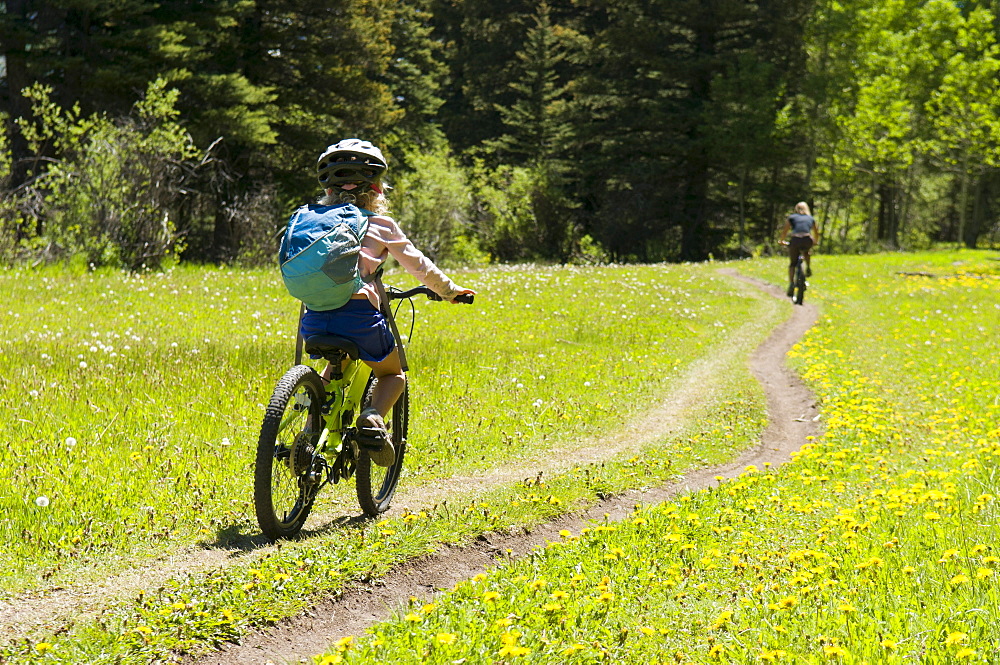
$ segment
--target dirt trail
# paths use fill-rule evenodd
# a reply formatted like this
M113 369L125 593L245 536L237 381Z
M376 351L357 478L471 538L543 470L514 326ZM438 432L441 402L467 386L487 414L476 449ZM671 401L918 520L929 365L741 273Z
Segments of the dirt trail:
M732 478L749 465L782 465L818 428L818 413L814 398L794 373L783 366L786 353L817 320L818 312L812 304L793 308L792 317L776 329L751 357L751 369L766 393L769 422L760 445L728 464L693 471L676 483L644 492L633 491L604 501L582 513L569 515L524 533L483 535L472 547L449 547L397 569L376 584L353 586L337 597L321 603L304 615L282 622L267 631L252 635L194 662L198 665L300 663L325 650L332 641L347 635L359 635L412 597L427 599L461 581L492 568L509 557L519 557L551 540L558 540L562 528L576 533L592 520L608 515L611 520L625 519L637 504L655 504L678 494L715 485L717 476ZM723 365L726 359L717 356L694 366L680 386L657 407L641 425L611 440L583 449L573 448L572 464L599 461L677 431L684 419L684 412L704 396L714 369ZM561 455L549 453L544 461L523 461L513 473L496 471L461 480L468 487L490 487L510 478L534 477L539 472L558 472ZM787 300L781 289L741 275L730 269L721 273L749 283L775 297ZM424 489L419 500L426 506L438 499ZM417 497L401 497L400 505L415 502ZM452 487L464 486L453 478L447 484Z

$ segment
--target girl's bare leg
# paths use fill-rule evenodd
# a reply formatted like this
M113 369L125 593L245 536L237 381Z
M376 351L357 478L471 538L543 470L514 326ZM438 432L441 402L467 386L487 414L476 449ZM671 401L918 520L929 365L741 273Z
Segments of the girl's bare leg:
M384 417L400 397L405 389L406 377L402 369L397 347L391 352L384 360L377 362L364 361L368 366L372 368L374 376L378 379L373 391L371 405Z

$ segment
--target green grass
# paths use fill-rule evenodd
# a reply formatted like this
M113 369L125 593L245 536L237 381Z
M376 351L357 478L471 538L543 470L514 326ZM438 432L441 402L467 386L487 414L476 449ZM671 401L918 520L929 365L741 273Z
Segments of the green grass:
M384 522L341 527L334 516L356 512L349 489L323 496L328 519L312 525L309 537L218 570L179 576L153 592L110 604L99 620L81 619L2 650L9 658L99 662L143 662L181 650L198 651L299 610L320 594L335 592L350 580L379 575L402 560L492 529L536 523L566 510L591 504L604 493L664 482L685 468L724 460L755 441L763 424L763 397L746 370L746 357L788 309L742 285L716 275L713 266L640 266L621 268L505 268L461 276L480 292L474 307L421 303L411 354L414 411L406 489L565 448L567 441L617 430L621 422L642 412L653 397L672 388L693 362L741 346L720 369L719 384L691 414L691 428L639 455L588 468L572 467L538 487L518 483L478 496L463 496L420 515L394 515ZM102 576L189 546L224 547L257 530L249 503L253 447L263 406L277 377L291 361L295 307L271 274L179 268L163 275L0 272L10 309L0 328L0 398L15 424L0 465L15 491L3 496L0 555L10 575L2 582L8 594Z
M15 490L0 502L0 557L13 565L1 585L6 592L30 588L39 575L54 582L79 576L79 565L138 550L149 553L196 540L221 545L238 533L257 533L248 494L249 468L263 407L276 380L291 363L296 309L272 273L184 269L139 278L118 274L0 273L8 309L0 328L0 403L9 426L0 472ZM421 303L411 350L413 414L406 483L499 465L542 450L553 441L612 429L710 346L720 343L757 305L723 280L694 268L641 267L616 269L510 269L462 276L481 291L474 307Z
M961 253L822 258L810 294L823 305L824 318L791 355L820 399L827 432L779 471L753 469L720 487L637 512L631 520L616 525L598 524L581 534L572 534L529 557L462 584L432 605L400 607L395 619L376 625L368 636L341 641L317 661L427 663L478 662L584 663L597 662L993 663L1000 659L1000 634L995 615L1000 603L1000 427L1000 340L990 325L1000 311L1000 274L987 253ZM783 266L777 260L740 264L745 272L773 279Z

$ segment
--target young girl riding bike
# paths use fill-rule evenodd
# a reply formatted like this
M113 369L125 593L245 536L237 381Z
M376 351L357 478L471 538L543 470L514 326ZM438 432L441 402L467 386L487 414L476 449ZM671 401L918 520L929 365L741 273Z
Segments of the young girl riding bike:
M370 214L367 233L362 240L358 263L364 283L346 304L338 309L321 311L306 310L300 325L300 333L304 339L314 335L337 335L358 344L361 360L371 368L377 379L370 406L358 416L357 427L379 430L385 443L381 449L371 454L372 460L382 466L389 466L395 461L395 451L386 431L383 419L404 391L406 379L396 342L381 308L388 305L381 302L376 285L367 281L390 255L409 273L444 299L450 301L463 294L475 294L473 290L458 286L414 245L391 217L386 216L389 206L381 179L388 166L381 150L369 142L356 139L345 139L328 147L320 156L317 163L317 176L326 195L318 202L322 205L352 203ZM327 381L330 377L331 367L327 366L321 375Z

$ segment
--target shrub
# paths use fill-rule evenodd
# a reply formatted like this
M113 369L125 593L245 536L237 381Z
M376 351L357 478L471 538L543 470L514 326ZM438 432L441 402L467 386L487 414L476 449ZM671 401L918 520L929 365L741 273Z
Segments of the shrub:
M410 154L405 156L403 162L416 165L414 170L403 172L399 175L392 198L395 215L418 247L435 261L446 261L457 258L456 253L468 254L469 244L466 238L471 200L464 173L443 145L438 148L422 151L418 155Z
M114 120L102 115L83 116L78 106L64 110L50 100L52 89L38 84L26 89L24 94L32 103L34 120L17 119L35 157L37 172L33 173L32 190L44 196L45 212L41 226L43 236L72 255L81 255L93 266L107 265L129 269L156 268L179 249L175 219L184 181L197 166L195 145L177 121L178 111L174 108L178 95L162 79L152 82L130 117Z

